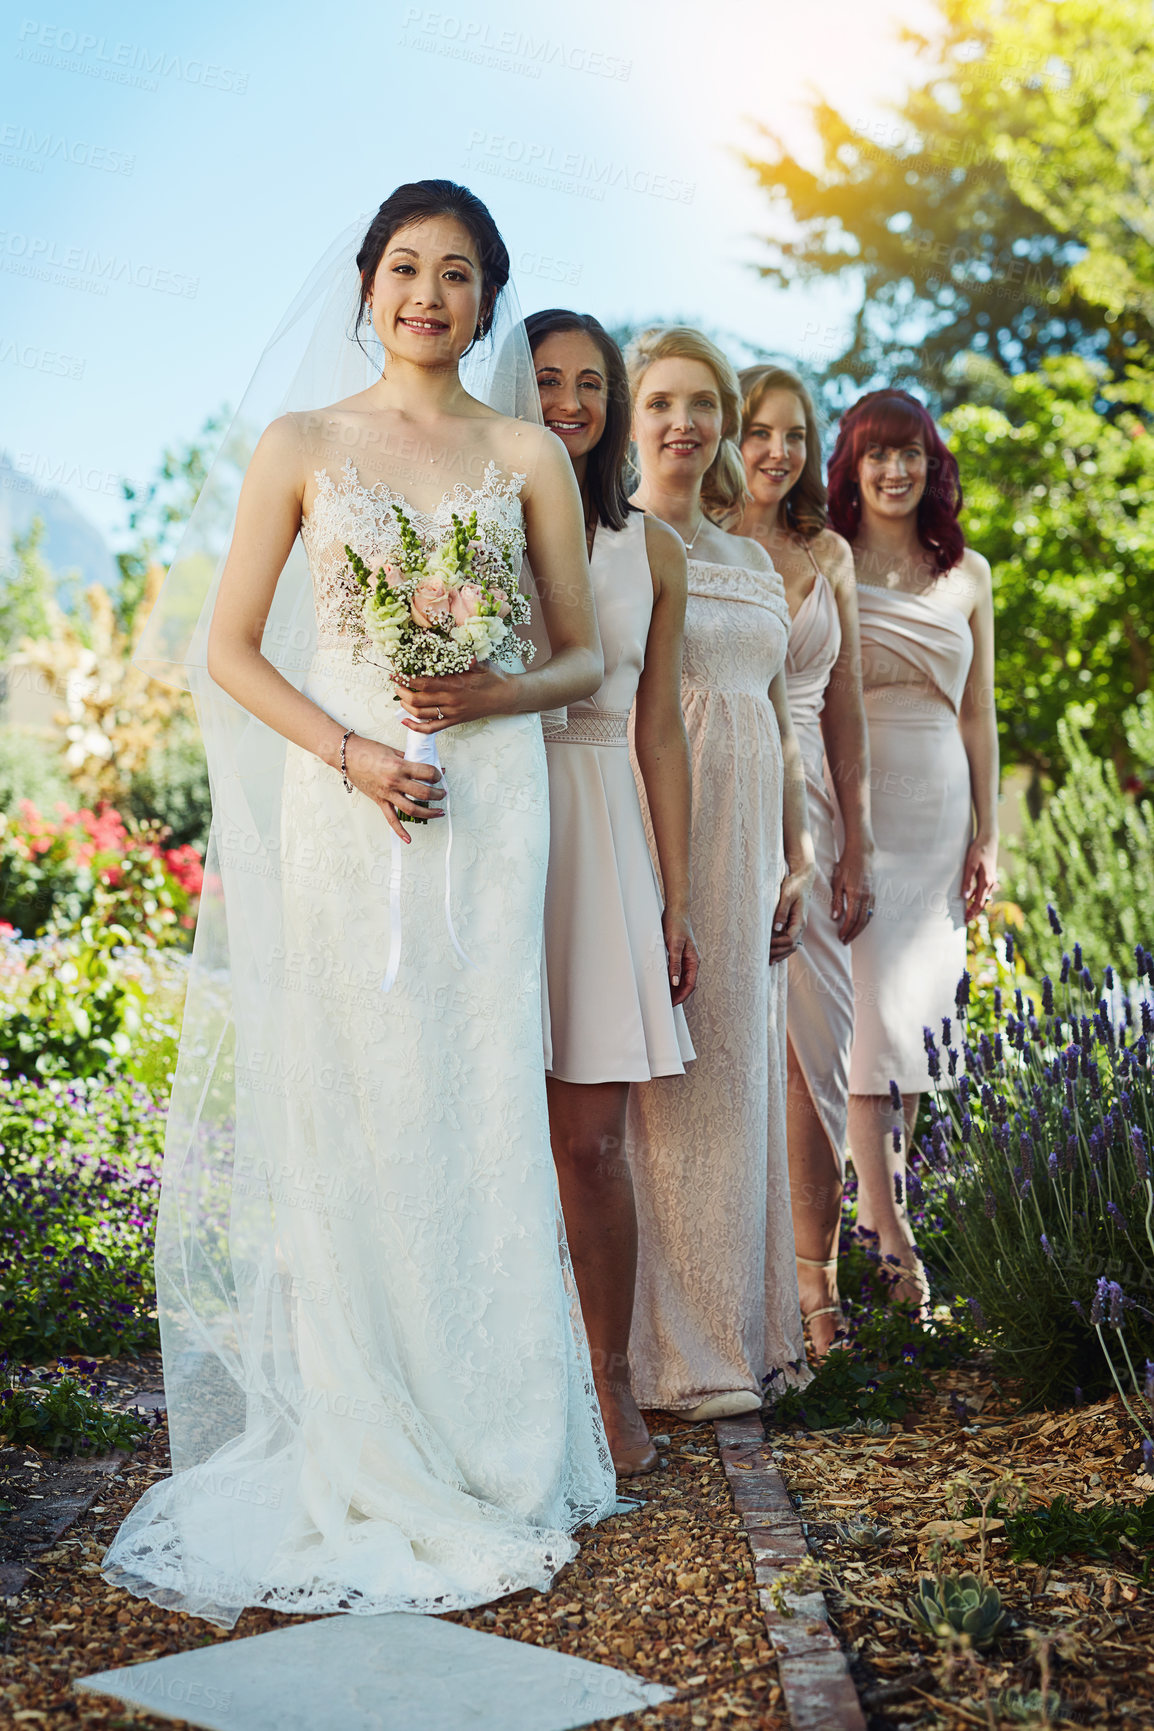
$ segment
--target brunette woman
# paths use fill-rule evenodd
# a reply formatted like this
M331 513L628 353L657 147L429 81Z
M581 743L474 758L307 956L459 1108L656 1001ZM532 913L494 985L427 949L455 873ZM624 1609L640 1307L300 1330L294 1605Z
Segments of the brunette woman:
M551 831L545 914L545 942L551 1061L547 1083L552 1141L568 1236L606 1429L619 1476L652 1471L658 1458L630 1388L628 1352L637 1262L637 1216L624 1135L629 1084L682 1073L693 1052L681 1006L694 990L698 964L689 922L690 770L680 694L686 575L685 549L675 530L629 503L623 475L631 409L624 362L616 343L593 317L554 308L526 319L545 423L565 443L581 490L594 595L605 666L604 681L594 696L568 706L566 727L547 735ZM629 753L630 712L664 891L664 906L651 859Z

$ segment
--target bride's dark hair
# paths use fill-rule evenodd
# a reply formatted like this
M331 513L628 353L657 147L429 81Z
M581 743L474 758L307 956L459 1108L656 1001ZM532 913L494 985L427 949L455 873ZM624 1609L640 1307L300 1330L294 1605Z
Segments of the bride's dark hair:
M626 479L626 459L630 436L631 404L625 362L618 344L594 316L563 309L548 309L528 315L524 323L533 355L542 341L552 333L581 332L589 336L601 352L605 370L606 394L606 424L600 439L587 456L586 481L591 520L610 530L623 529L633 508L629 503Z
M359 333L373 279L390 240L401 228L442 215L457 220L468 232L477 250L483 282L478 333L482 338L489 332L497 299L509 279L510 263L507 248L486 205L466 187L448 180L432 179L399 185L380 206L365 235L355 260L362 281L355 329Z

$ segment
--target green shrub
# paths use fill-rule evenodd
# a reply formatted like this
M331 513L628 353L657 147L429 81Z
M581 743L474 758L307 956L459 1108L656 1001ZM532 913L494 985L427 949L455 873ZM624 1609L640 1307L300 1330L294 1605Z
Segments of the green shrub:
M184 975L178 961L163 962L164 951L143 952L129 947L129 934L117 925L102 925L89 914L66 936L35 941L0 937L0 1056L14 1074L92 1077L117 1062L137 1080L161 1088L170 1078L175 1066Z
M73 791L59 765L59 760L40 738L25 730L14 727L0 727L0 810L12 812L25 800L44 810L52 810L58 802L70 805Z
M100 1400L106 1386L95 1378L96 1365L82 1361L75 1367L70 1360L62 1360L56 1370L10 1372L0 1364L0 1439L12 1446L30 1446L55 1456L135 1449L147 1434L148 1424L139 1414L107 1409Z
M1136 1367L1154 1354L1154 1204L1149 1153L1154 1126L1154 1066L1152 1062L1154 957L1136 950L1143 993L1123 993L1108 966L1099 990L1077 944L1063 960L1058 986L1044 976L1040 1006L1018 990L1008 1008L998 1002L999 1029L970 1037L968 974L959 987L959 1016L945 1052L927 1029L931 1071L957 1073L956 1092L940 1090L932 1100L922 1148L946 1195L950 1225L934 1249L955 1289L968 1303L998 1371L1020 1378L1025 1401L1032 1406L1109 1390L1116 1385L1102 1328L1113 1330L1115 1348Z
M1069 769L1061 786L1048 797L1037 819L1025 814L1022 836L1013 844L1014 894L1025 918L1020 940L1032 975L1058 974L1062 950L1048 918L1047 904L1061 904L1066 925L1078 933L1086 964L1096 976L1112 963L1126 979L1132 977L1129 957L1154 931L1154 808L1141 792L1154 786L1154 702L1148 692L1123 717L1128 755L1134 770L1124 788L1111 759L1100 756L1084 737L1090 710L1074 704L1058 724L1059 743Z
M157 1344L152 1248L165 1123L164 1108L156 1096L117 1072L86 1080L30 1079L0 1073L0 1350L16 1361L51 1362L62 1354L96 1356L132 1354Z
M193 723L179 714L171 720L162 743L150 753L144 769L131 780L125 810L138 822L160 823L168 833L170 846L192 845L203 856L207 844L211 812L211 800L207 764L202 741Z
M195 903L204 880L200 855L189 845L171 846L163 829L151 822L128 828L117 811L105 805L99 812L58 808L54 817L44 817L33 803L26 801L0 818L0 922L29 936L66 931L88 915L119 926L137 943L156 946L191 943Z

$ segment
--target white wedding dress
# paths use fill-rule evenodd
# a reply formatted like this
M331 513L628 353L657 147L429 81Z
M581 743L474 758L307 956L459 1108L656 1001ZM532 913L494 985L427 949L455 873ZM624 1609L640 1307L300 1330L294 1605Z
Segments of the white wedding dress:
M279 835L261 835L262 814L225 782L214 786L214 832L207 869L224 884L231 978L213 978L211 955L197 955L177 1085L186 1122L170 1133L158 1244L158 1276L175 1474L151 1488L126 1520L105 1559L106 1577L133 1592L230 1626L245 1605L303 1612L448 1611L549 1582L576 1550L571 1531L610 1512L616 1492L565 1245L550 1146L540 1044L540 954L548 830L546 763L539 717L531 714L465 723L437 736L451 799L452 837L446 819L415 828L400 857L399 901L390 913L391 840L382 812L315 757L289 745L275 803ZM343 552L351 544L373 569L398 552L397 495L335 459L317 472L318 495L301 535L313 575L318 634L303 689L344 726L402 749L407 737L385 673L355 655L359 615ZM459 484L430 516L405 507L418 533L432 541L475 508L479 536L521 558L520 482L490 464L478 487ZM235 1116L212 1108L221 1037L209 1053L212 1000L229 991ZM395 986L381 990L398 912L403 941ZM276 915L262 916L261 883L272 881ZM455 954L448 916L470 964Z

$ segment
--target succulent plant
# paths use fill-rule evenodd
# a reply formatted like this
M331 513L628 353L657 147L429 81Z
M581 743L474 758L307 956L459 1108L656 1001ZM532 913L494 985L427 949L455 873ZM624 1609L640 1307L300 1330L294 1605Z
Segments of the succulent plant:
M908 1608L916 1622L941 1645L948 1645L962 1637L975 1648L987 1646L995 1639L1006 1619L999 1591L991 1584L985 1584L972 1572L956 1575L947 1575L940 1578L922 1577Z
M1044 1693L1039 1689L1024 1691L1005 1689L994 1698L993 1706L997 1716L1018 1723L1036 1723L1040 1719L1045 1723L1056 1722L1063 1712L1063 1703L1060 1696L1052 1691Z
M888 1527L864 1518L856 1517L841 1523L836 1523L835 1530L842 1541L859 1550L870 1550L883 1547L889 1543L892 1537L892 1529Z

